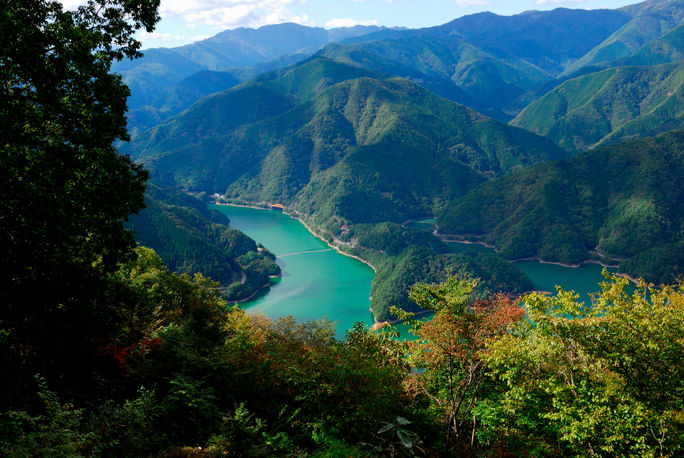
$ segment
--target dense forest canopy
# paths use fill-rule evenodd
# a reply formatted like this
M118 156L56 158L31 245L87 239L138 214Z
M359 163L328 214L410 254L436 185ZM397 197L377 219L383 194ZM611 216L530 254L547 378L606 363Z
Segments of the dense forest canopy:
M113 146L114 141L128 138L125 118L128 90L119 76L109 73L113 61L137 55L140 44L132 36L139 28L151 31L156 21L158 1L93 1L75 11L64 11L59 2L35 1L7 1L2 6L0 48L0 76L2 83L0 102L1 173L0 233L2 325L5 330L2 355L3 380L14 380L13 386L3 391L3 403L10 402L16 393L24 388L24 377L38 371L49 372L52 377L78 380L89 368L74 364L88 349L87 340L104 331L102 317L110 306L103 302L107 275L116 270L119 263L132 258L135 245L132 235L123 228L123 220L143 207L143 194L147 173L125 156L120 156Z
M93 0L74 11L64 11L58 2L11 0L0 5L0 192L0 453L7 456L479 456L502 455L567 456L682 456L684 449L684 285L656 287L642 282L631 295L625 279L608 275L590 304L579 303L572 291L514 297L491 293L505 282L525 290L527 281L499 257L448 255L435 237L390 221L362 223L349 232L365 255L386 263L377 272L398 285L415 310L433 311L433 320L423 321L397 307L391 312L407 321L415 340L405 343L389 325L377 333L357 324L339 341L330 322L297 323L292 317L273 321L229 306L218 292L219 284L202 275L174 274L151 248L137 247L124 222L143 209L147 173L111 145L127 137L125 115L128 90L119 76L109 72L114 61L137 56L136 29L152 30L157 19L157 0ZM151 213L130 218L132 226L151 223L173 243L158 246L167 263L180 262L182 251L192 244L214 244L216 259L236 259L241 269L275 274L272 258L186 195L152 186L148 197ZM517 136L543 148L549 142L484 118L465 108L448 105L417 87L391 79L379 85L407 87L473 131L500 132L503 140ZM663 156L680 154L681 132L632 143L629 159L660 147ZM649 175L650 181L631 184L658 190L671 196L672 184ZM585 154L578 158L621 157L624 145ZM497 184L531 173L524 170L471 191L495 193ZM574 170L576 158L530 169ZM496 153L483 134L469 144ZM388 138L400 146L400 122ZM332 203L320 224L335 217ZM614 224L599 234L613 234ZM489 278L478 281L472 271ZM391 297L396 291L375 291Z

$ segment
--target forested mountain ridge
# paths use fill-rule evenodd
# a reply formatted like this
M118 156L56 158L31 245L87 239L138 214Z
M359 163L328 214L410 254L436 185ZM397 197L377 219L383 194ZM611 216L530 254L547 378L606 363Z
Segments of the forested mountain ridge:
M684 188L680 185L684 172L684 131L680 130L655 137L630 141L582 153L570 159L536 165L484 184L450 206L438 219L439 230L444 233L470 234L496 246L501 254L510 259L537 257L550 261L578 263L589 258L591 252L608 262L612 259L623 260L619 268L631 275L655 282L670 282L684 261L682 230L684 226Z
M441 98L408 81L318 57L287 69L264 75L252 82L206 98L165 124L136 137L124 150L133 153L149 167L156 180L197 191L218 192L233 201L253 203L282 203L328 236L338 236L343 224L402 222L407 219L433 212L488 178L540 161L562 157L566 154L552 143L525 131L487 118L467 108ZM393 282L403 297L402 305L411 306L405 291L409 284ZM375 307L377 317L387 318L389 302ZM434 251L425 256L437 255L440 250Z
M684 126L684 96L683 92L684 78L684 62L644 67L615 67L575 78L567 81L532 103L510 123L544 136L570 151L581 151L598 145L617 142L626 139L650 136Z
M176 191L150 184L147 189L145 201L146 208L130 218L127 227L134 232L138 244L154 249L171 271L193 275L199 272L223 285L222 294L227 300L234 301L244 299L252 295L259 289L269 284L269 277L280 275L280 268L276 265L274 256L240 231L228 227L230 221L221 213L209 210L203 202L196 198Z
M206 98L169 122L133 139L124 149L146 164L158 179L190 189L241 195L245 200L289 202L315 176L336 166L350 154L375 159L364 166L386 169L393 161L378 155L395 150L397 154L425 155L433 161L446 161L441 169L429 167L437 182L446 184L452 178L440 175L440 170L452 168L466 179L447 186L448 194L460 194L472 183L535 162L561 157L564 153L548 141L519 129L491 120L471 110L438 97L410 82L321 58L315 58L288 69L265 75L246 85ZM274 177L266 183L268 173Z
M548 74L537 67L515 57L498 57L462 40L445 39L422 35L398 40L386 40L354 45L329 45L317 54L353 65L403 77L417 83L437 94L499 120L507 120L521 108L517 104L517 98L549 78Z
M209 94L213 83L220 79L221 85L216 90L227 89L264 71L286 66L306 57L328 43L335 42L321 51L321 55L355 65L407 78L442 96L499 120L508 121L530 102L541 85L548 84L560 75L576 73L587 66L614 65L606 60L629 57L642 45L659 39L677 25L682 9L679 2L652 1L614 10L573 10L561 8L550 11L533 11L511 16L482 13L462 17L442 25L421 29L389 30L367 33L378 28L334 29L326 33L321 29L303 27L293 24L227 31L204 41L178 48L145 50L146 57L137 63L119 64L118 70L133 90L129 100L131 125L136 130L153 126L185 108L201 97ZM629 43L629 50L608 59L603 51L599 60L589 55L608 41L618 39ZM226 60L224 54L244 57L245 63L241 64ZM229 74L207 75L206 70L222 70ZM286 32L293 38L282 38L283 44L274 39ZM200 72L188 82L180 81ZM236 46L237 52L228 52Z
M631 18L630 14L617 10L584 11L559 8L552 11L534 11L511 16L501 16L491 13L481 13L462 17L440 26L414 30L377 32L363 37L363 41L351 39L337 45L330 45L318 53L322 55L356 65L408 78L438 94L500 120L510 120L527 102L522 96L542 83L553 79L571 62L581 57Z
M633 18L617 30L608 38L575 62L566 68L565 73L572 73L583 67L614 61L623 58L628 58L638 52L645 46L665 35L682 24L684 17L684 2L680 0L657 0L624 7L618 10L629 14Z
M248 67L274 60L289 54L311 53L331 42L357 35L362 35L381 28L373 26L360 26L327 30L322 28L309 27L291 23L264 26L258 29L242 28L227 30L204 40L174 48L155 48L145 50L143 58L133 61L120 61L113 66L113 71L122 74L125 83L131 88L130 107L135 108L148 105L166 88L199 71L206 70L218 71Z

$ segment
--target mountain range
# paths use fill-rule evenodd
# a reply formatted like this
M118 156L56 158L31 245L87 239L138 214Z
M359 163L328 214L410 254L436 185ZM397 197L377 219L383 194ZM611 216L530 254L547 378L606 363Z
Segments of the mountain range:
M455 258L432 235L426 238L398 228L407 219L437 214L440 231L469 236L494 244L505 258L535 257L573 264L589 259L620 264L624 271L655 281L670 281L681 261L678 195L680 133L636 141L682 127L683 1L653 0L614 10L557 10L504 17L488 13L466 16L440 26L415 30L380 29L347 31L334 43L311 42L323 48L317 51L292 44L293 54L275 55L285 47L274 49L255 66L223 71L201 51L175 53L173 59L194 55L202 70L165 85L148 105L140 106L130 114L136 129L133 141L120 149L145 164L158 184L190 191L221 194L226 201L261 205L282 204L330 242L374 264L378 271L373 288L375 318L388 318L389 305L411 306L405 293L412 280L438 281L447 269L477 273L491 290L521 291L529 282L519 270L508 270L501 256L484 259L473 254ZM233 46L236 32L223 38Z
M178 191L150 184L147 189L145 199L146 208L138 214L131 217L127 225L134 233L138 243L153 249L172 271L193 275L200 272L221 284L222 295L228 300L235 301L244 299L251 296L260 289L269 285L269 276L280 276L280 268L275 262L275 256L241 232L229 227L230 221L224 214L209 210L201 200Z
M322 58L316 57L290 68L264 75L247 84L205 98L180 115L142 135L122 149L144 163L161 183L178 185L189 190L218 192L231 198L257 202L295 203L305 213L321 215L333 207L337 218L357 222L400 221L434 211L434 207L463 193L486 179L536 162L560 158L567 154L551 142L520 129L485 117L472 110L439 97L411 82Z
M327 29L303 26L291 23L264 26L258 29L242 28L227 30L204 40L174 48L155 48L145 50L143 58L133 61L127 60L119 62L113 66L112 70L122 75L125 82L131 89L132 94L129 100L129 108L136 108L149 104L165 88L180 82L184 78L201 71L210 70L214 71L245 68L272 61L288 55L303 56L309 55L327 44L347 38L380 30L377 26L359 26L344 28Z
M582 153L570 159L537 165L485 183L454 203L438 217L439 230L444 233L465 234L496 246L501 254L509 259L540 257L544 260L575 264L591 258L613 264L621 263L621 270L653 282L672 282L674 274L684 261L684 188L681 184L684 176L684 131L678 130L653 138L639 139Z

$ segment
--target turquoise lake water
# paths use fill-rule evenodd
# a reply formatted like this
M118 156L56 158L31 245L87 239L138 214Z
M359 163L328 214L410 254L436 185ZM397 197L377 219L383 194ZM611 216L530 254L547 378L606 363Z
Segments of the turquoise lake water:
M599 283L605 280L602 274L603 267L597 264L586 264L576 268L572 268L554 264L544 263L538 261L531 260L527 261L518 261L513 263L519 268L530 278L536 290L556 293L556 286L560 286L564 289L574 291L580 295L579 300L586 303L591 301L590 294L600 292ZM452 251L457 252L472 250L482 253L495 253L494 249L478 244L469 244L457 242L449 242L448 244ZM613 268L608 268L608 272L618 272Z
M337 323L336 331L339 338L358 320L370 326L374 323L370 310L370 290L374 272L369 266L355 259L339 254L322 241L313 236L300 222L281 212L240 207L211 205L211 208L221 211L231 219L231 227L241 230L275 254L283 272L282 279L275 281L269 290L252 301L242 305L250 312L263 313L272 318L291 315L301 321L325 318ZM521 261L515 263L532 281L536 289L555 293L555 286L560 285L567 290L572 290L580 294L580 300L589 303L589 293L599 292L598 283L604 280L601 275L602 267L595 264L586 264L576 269L533 261ZM448 243L453 251L458 252L471 249L480 252L493 252L493 249L478 244ZM411 226L429 229L435 220L412 222ZM405 327L401 326L402 336L406 336Z
M374 321L370 310L370 291L374 273L370 267L355 259L339 254L322 241L314 236L298 221L280 212L239 207L213 205L209 206L226 214L231 220L230 226L243 232L264 246L277 256L276 261L282 270L282 279L272 285L268 291L249 303L243 304L244 308L254 313L263 313L272 318L291 315L302 321L326 318L337 323L336 330L338 337L344 337L344 331L352 327L355 321L361 321L372 327Z

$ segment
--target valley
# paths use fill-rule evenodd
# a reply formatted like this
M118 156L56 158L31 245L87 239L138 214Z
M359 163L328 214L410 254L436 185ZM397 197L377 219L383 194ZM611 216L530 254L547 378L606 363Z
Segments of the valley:
M543 457L684 456L684 0L512 0L332 1L10 0L0 3L0 362L0 456L337 457ZM186 43L178 47L146 48L148 43Z
M339 254L323 241L313 236L300 222L278 211L223 205L209 205L230 217L231 226L263 244L274 254L282 272L282 277L271 283L271 287L253 300L240 305L251 313L262 313L274 318L288 316L293 316L300 321L328 319L336 323L336 335L341 338L358 321L372 327L374 319L369 311L371 284L374 274L372 269L360 261Z
M240 306L250 313L262 313L274 318L292 316L300 321L328 319L336 323L336 336L341 337L358 321L370 326L374 324L373 315L369 312L371 283L374 276L373 270L358 260L349 258L328 247L326 242L314 236L301 222L279 211L255 208L213 204L209 208L218 210L230 218L231 226L269 248L273 252L283 276L271 282L271 287ZM605 280L601 273L603 269L599 264L587 264L577 267L567 267L534 261L515 261L515 265L529 277L535 290L555 294L555 287L560 284L564 289L575 291L586 304L591 302L590 294L599 292L598 284ZM494 256L494 250L478 244L452 242L447 244L451 251L458 253L473 251ZM431 231L434 218L414 220L411 225ZM406 329L400 327L403 337L408 335ZM615 268L609 268L609 272L616 272Z

